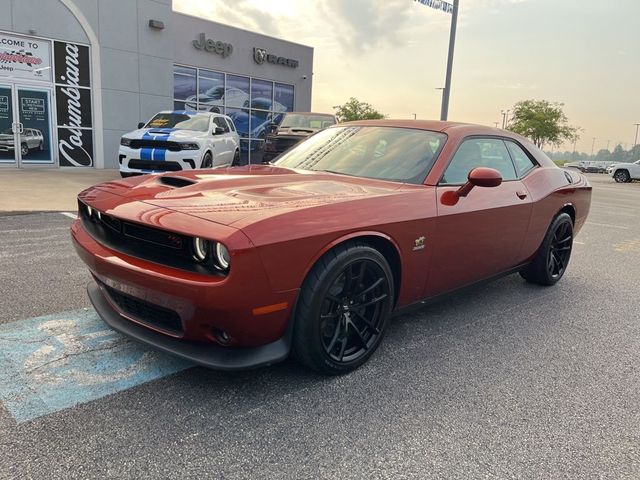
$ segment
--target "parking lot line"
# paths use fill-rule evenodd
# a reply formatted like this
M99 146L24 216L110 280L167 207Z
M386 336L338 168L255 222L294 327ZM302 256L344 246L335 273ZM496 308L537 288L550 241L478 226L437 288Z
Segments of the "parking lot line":
M75 220L77 218L77 214L76 213L66 212L60 212L60 214L66 216Z
M606 227L623 229L628 230L629 228L630 227L617 225L599 223L587 221L586 224L590 225L601 226Z
M0 400L18 423L30 420L136 386L143 383L175 373L191 367L190 363L147 348L130 340L106 326L92 309L54 314L0 325Z

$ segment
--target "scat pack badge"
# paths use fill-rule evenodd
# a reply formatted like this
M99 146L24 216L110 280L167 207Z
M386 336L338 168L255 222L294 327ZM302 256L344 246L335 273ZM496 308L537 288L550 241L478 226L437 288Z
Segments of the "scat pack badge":
M413 251L423 250L425 247L425 238L426 237L422 236L416 239L415 238L414 244Z

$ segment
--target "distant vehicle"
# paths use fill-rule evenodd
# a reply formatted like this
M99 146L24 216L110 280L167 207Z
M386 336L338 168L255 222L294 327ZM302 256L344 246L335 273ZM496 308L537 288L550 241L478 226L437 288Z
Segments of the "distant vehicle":
M249 101L249 94L235 87L224 87L220 85L209 88L203 93L190 96L186 99L185 108L192 110L206 111L216 113L221 113L222 107L225 103L227 107L238 107L247 106ZM197 105L199 101L200 106Z
M251 108L251 114L247 111L237 111L229 114L236 126L238 133L241 138L252 138L249 142L249 146L251 150L258 150L262 149L269 125L272 123L277 123L281 121L286 107L278 102L273 102L269 99L265 98L254 98L250 104L246 104L245 108ZM269 111L278 112L282 112L273 114Z
M640 180L640 159L632 163L617 163L613 164L608 167L607 172L613 177L616 182L621 183L625 183L630 182L633 180Z
M42 132L40 130L36 129L25 128L23 132L20 134L21 154L23 157L29 154L30 151L35 149L42 150L44 149L44 140ZM0 152L14 151L15 147L14 134L10 128L0 133Z
M288 150L301 141L320 130L331 126L337 123L335 116L331 114L304 112L290 112L285 114L279 125L274 122L271 126L272 132L266 136L265 151L263 158L263 162L268 162L282 153Z
M145 126L142 122L138 129L123 136L120 143L119 160L121 177L126 177L139 174L236 165L240 159L239 138L234 123L229 117L220 114L205 112L175 111L163 111L154 116Z
M563 165L564 168L572 168L580 171L581 172L585 172L586 170L585 166L583 162L568 162Z

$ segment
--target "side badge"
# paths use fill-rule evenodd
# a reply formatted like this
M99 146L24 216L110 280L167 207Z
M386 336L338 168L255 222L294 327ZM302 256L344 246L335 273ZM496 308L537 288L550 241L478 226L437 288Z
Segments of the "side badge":
M422 236L416 239L415 238L414 244L413 251L416 251L421 250L425 248L425 238L426 237Z

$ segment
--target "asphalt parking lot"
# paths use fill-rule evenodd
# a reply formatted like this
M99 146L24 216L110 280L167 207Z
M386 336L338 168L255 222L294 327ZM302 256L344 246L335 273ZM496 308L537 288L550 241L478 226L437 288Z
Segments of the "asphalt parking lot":
M292 362L243 373L224 373L198 368L140 347L107 330L92 311L84 289L90 277L72 249L68 229L72 219L59 213L0 216L0 438L0 479L11 478L481 478L640 478L640 183L617 184L607 175L588 175L594 187L591 216L577 239L568 273L555 288L529 286L517 274L454 296L394 320L380 349L366 365L350 375L336 378L318 377Z

